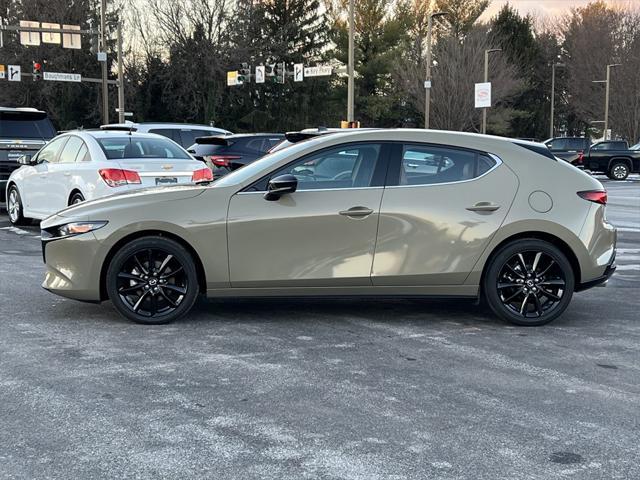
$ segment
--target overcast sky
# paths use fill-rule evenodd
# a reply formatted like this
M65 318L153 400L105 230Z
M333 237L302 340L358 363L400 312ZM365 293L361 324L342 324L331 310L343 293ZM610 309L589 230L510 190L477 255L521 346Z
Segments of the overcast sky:
M507 1L522 14L533 14L537 16L552 16L569 12L570 8L575 7L586 6L591 0L492 0L489 8L482 18L487 19L495 15ZM607 0L607 3L613 5L617 4L626 5L640 4L640 0Z

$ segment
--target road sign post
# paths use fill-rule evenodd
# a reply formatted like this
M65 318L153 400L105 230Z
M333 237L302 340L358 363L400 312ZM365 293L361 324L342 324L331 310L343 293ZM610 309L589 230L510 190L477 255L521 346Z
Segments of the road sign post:
M21 67L17 65L9 65L8 68L9 75L8 78L9 81L20 82L21 80Z

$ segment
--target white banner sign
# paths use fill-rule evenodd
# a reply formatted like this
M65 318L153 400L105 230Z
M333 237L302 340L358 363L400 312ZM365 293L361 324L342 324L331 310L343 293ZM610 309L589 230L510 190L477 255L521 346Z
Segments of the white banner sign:
M50 72L44 71L43 76L44 80L54 81L73 82L81 82L81 74L70 73Z
M25 32L21 31L20 34L20 44L27 46L38 46L41 44L39 32L33 32L29 31ZM23 27L40 28L40 23L38 22L20 20L20 26Z
M475 83L475 108L487 108L491 107L491 82L485 83Z
M302 82L304 77L304 68L303 64L299 63L300 64L294 64L294 82Z
M16 65L8 65L8 77L9 81L15 81L17 82L21 81L21 67Z
M52 32L42 32L42 43L55 44L61 44L61 34ZM42 28L55 29L59 29L61 24L53 23L43 23L41 24Z
M255 83L265 83L265 66L256 66L255 71Z
M316 66L312 67L304 67L304 77L330 76L332 73L332 66Z
M81 35L77 34L63 33L62 38L62 44L63 48L77 49L81 49ZM64 25L63 23L62 28L64 29L75 30L79 30L81 29L79 25Z

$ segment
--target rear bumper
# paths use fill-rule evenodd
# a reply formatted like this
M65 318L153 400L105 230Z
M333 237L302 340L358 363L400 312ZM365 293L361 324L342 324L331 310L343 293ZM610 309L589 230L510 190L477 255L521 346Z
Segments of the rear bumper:
M582 291L598 286L604 286L609 279L614 273L616 270L617 266L615 263L615 249L613 256L609 264L606 268L602 276L597 278L580 284L576 286L575 291L578 292Z

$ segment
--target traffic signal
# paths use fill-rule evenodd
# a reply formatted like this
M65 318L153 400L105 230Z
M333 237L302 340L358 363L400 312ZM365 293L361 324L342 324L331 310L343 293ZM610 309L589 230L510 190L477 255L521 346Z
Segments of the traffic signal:
M38 81L42 79L42 67L41 63L34 61L32 63L32 77L33 81Z
M100 51L99 46L99 40L98 35L91 34L90 39L90 52L95 55L96 54Z
M246 82L250 82L250 77L251 73L249 65L247 63L243 63L242 62L241 67L238 71L238 73L236 83L238 84L242 84Z
M265 78L268 78L272 80L270 81L275 81L276 73L276 64L268 64L266 65L265 66Z
M286 69L285 62L280 62L276 64L275 71L275 79L276 83L284 84L285 82Z

